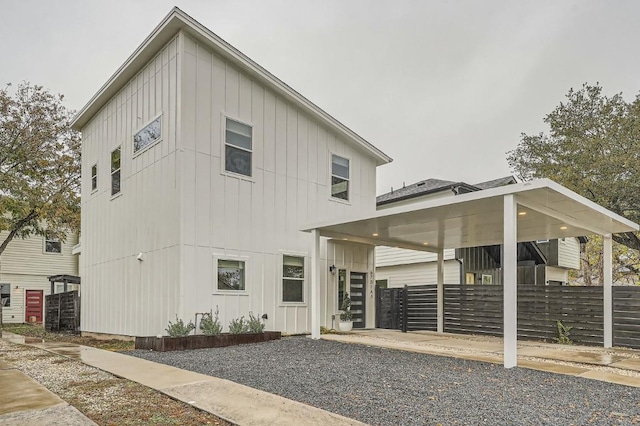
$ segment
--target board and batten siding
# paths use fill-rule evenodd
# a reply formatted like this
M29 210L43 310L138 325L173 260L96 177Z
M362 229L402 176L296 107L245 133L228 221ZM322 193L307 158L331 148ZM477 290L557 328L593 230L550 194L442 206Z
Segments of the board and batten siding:
M185 313L206 312L219 306L221 323L226 327L230 320L249 313L268 315L267 328L293 333L310 331L310 316L308 303L310 274L306 275L304 303L282 303L282 255L305 256L306 271L310 273L311 235L298 231L306 225L324 220L375 211L375 160L345 141L262 83L254 79L189 37L185 36L182 74L180 170L182 174L180 199L182 228L182 275ZM224 172L224 144L225 116L252 126L252 175L249 179ZM217 291L217 262L219 258L243 260L246 266L246 291L235 293ZM330 200L331 152L350 159L349 203ZM370 267L372 253L357 248L351 263ZM325 293L323 297L323 323L336 309ZM323 265L323 284L326 277L327 265Z
M47 278L53 275L78 275L78 258L71 253L73 247L77 242L77 235L69 235L61 245L62 253L46 253L44 247L44 236L33 236L23 239L17 238L12 240L0 257L0 284L11 284L10 306L2 308L3 321L8 323L15 322L20 323L25 321L24 302L25 290L43 290L43 295L50 294L50 283ZM0 241L4 241L9 232L3 230L0 234Z
M309 295L311 235L298 230L312 222L375 212L375 158L337 136L327 127L286 101L283 97L202 46L181 31L83 127L82 225L83 287L82 331L122 335L164 335L168 322L177 316L189 322L196 314L220 308L220 320L226 329L231 318L268 313L267 328L292 333L310 331ZM253 127L252 178L241 178L224 172L224 117L230 117ZM284 255L304 256L306 269L303 303L282 303L282 260ZM217 291L217 259L244 260L246 267L246 291L235 293ZM348 203L330 199L331 152L350 159L350 198ZM162 116L162 140L139 153L133 154L133 135L157 116ZM121 194L112 198L110 190L110 153L121 145ZM351 263L373 270L373 250L354 249ZM92 192L90 171L93 165L98 164L98 189ZM335 306L327 305L323 312L335 311ZM324 305L332 302L325 296Z
M177 100L180 95L179 75L180 71L180 36L175 36L83 127L82 162L82 230L83 282L81 326L83 330L112 334L137 335L156 334L164 330L168 320L182 315L179 267L180 234L179 175L177 171L178 115ZM133 134L161 114L161 140L140 153L133 153ZM110 154L121 146L121 194L111 197ZM98 165L98 187L96 191L91 190L91 166ZM143 253L143 261L136 259L138 253Z

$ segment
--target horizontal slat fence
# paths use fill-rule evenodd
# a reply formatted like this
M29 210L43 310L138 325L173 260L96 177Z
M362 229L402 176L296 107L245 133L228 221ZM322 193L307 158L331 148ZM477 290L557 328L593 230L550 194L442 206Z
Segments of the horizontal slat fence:
M404 292L406 304L406 308L403 312L403 323L405 326L404 331L428 330L433 331L437 331L437 287L434 285L425 285L421 286L404 286Z
M403 330L402 317L403 310L402 305L404 288L382 288L376 287L376 328L387 329L396 329Z
M623 346L640 349L640 286L615 286L613 289L613 342L614 346Z
M603 345L603 288L596 286L554 286L518 285L518 338L553 341L558 336L558 321L571 328L569 337L576 344ZM470 285L444 284L444 332L503 336L503 289L501 285ZM394 318L379 327L409 331L437 329L437 286L434 284L401 288L385 289L377 303L386 307L385 317ZM614 345L640 348L640 287L613 287ZM383 300L393 293L393 303Z

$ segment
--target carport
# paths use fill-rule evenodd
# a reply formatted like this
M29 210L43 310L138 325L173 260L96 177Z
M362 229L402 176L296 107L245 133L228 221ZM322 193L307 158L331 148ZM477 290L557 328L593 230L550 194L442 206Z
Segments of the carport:
M332 238L378 246L388 246L437 253L437 280L438 332L443 332L444 268L444 249L450 249L501 244L504 294L503 306L504 328L504 367L509 368L517 365L517 243L521 242L599 234L604 238L604 347L612 347L612 234L639 230L638 225L548 179L533 181L411 204L378 211L371 215L317 224L303 229L313 234L311 288L310 295L312 338L320 338L320 237Z

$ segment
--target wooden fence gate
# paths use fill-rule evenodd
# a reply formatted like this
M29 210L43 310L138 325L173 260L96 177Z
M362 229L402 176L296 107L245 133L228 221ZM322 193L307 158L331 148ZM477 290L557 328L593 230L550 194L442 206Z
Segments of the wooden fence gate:
M80 329L80 298L77 290L68 292L49 295L45 296L45 307L46 311L45 318L45 327L47 331L59 331L75 333L79 333Z

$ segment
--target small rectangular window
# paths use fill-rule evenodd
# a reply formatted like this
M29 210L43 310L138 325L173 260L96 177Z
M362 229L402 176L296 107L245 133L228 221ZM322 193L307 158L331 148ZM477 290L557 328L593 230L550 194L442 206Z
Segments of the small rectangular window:
M0 304L4 307L10 307L11 291L11 285L9 284L0 284Z
M161 116L159 116L135 134L133 138L133 150L134 154L160 140L161 136Z
M217 261L218 265L218 290L222 290L245 291L245 261L226 260L220 259Z
M48 253L61 253L62 248L60 239L52 236L47 235L45 238L45 252Z
M111 195L113 196L121 192L121 148L119 147L111 153Z
M225 171L252 177L252 127L234 120L226 118L225 147Z
M338 309L342 306L345 294L346 294L346 270L342 269L341 268L338 272Z
M304 302L304 257L290 256L285 255L283 258L283 302Z
M97 189L97 164L96 164L92 166L91 171L91 190L93 191Z
M349 178L350 174L349 167L349 160L345 158L332 154L331 188L331 197L349 201Z

